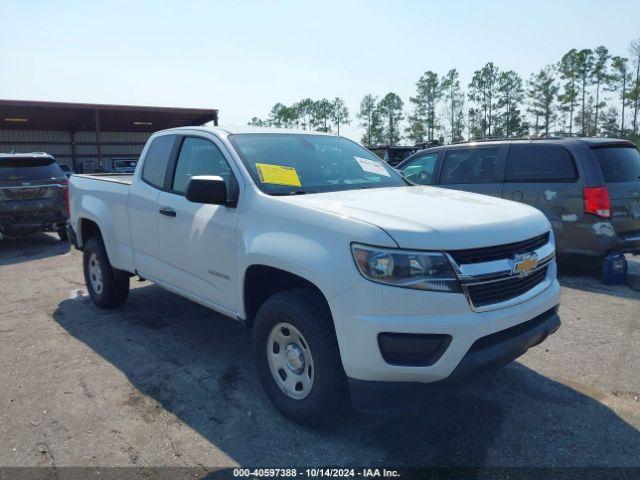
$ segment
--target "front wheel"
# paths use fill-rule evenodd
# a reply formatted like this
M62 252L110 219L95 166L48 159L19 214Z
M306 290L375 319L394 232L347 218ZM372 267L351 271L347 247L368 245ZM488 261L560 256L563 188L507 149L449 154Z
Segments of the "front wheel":
M347 404L347 394L346 377L341 364L340 356L329 309L321 296L312 290L297 289L278 293L266 300L257 313L254 326L253 341L257 368L262 385L274 406L285 416L297 422L309 424L320 424L334 418Z
M99 237L92 237L86 243L84 247L83 258L83 262L85 282L91 298L94 304L100 308L105 309L111 309L119 307L124 304L128 296L129 288L129 278L117 276L109 261L103 242Z

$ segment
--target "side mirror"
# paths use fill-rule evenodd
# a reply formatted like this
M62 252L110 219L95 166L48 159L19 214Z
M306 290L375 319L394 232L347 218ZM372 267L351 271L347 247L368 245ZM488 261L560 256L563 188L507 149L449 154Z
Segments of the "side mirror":
M230 203L228 198L226 184L224 180L218 176L206 176L192 176L188 182L185 195L187 200L194 203L221 205L227 205Z

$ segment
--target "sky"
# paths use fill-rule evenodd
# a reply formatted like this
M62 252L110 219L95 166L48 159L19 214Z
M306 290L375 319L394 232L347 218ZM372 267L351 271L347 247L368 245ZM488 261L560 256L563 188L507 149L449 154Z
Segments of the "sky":
M362 132L355 117L361 97L370 92L381 97L392 90L402 97L408 114L417 79L428 69L443 74L456 67L465 88L475 71L491 60L501 69L513 69L525 78L547 64L556 62L568 49L607 46L613 55L627 55L630 40L640 37L640 3L636 0L578 1L568 0L544 1L374 1L194 1L63 1L0 0L0 98L11 99L187 107L219 108L220 125L243 125L254 116L265 118L274 102L290 104L307 97L315 99L341 97L347 102L353 122L340 133L359 141Z

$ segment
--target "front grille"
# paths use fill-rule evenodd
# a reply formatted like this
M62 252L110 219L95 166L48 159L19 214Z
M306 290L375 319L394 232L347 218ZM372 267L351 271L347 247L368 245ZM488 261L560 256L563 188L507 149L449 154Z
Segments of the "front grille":
M530 252L539 248L548 243L549 239L549 233L548 233L523 241L489 247L471 249L467 250L456 250L448 252L458 265L477 263L511 258L517 254Z
M469 298L475 307L482 307L507 301L522 295L539 284L545 279L547 272L547 266L544 267L525 277L510 277L506 279L493 282L487 282L478 284L470 285L466 287Z

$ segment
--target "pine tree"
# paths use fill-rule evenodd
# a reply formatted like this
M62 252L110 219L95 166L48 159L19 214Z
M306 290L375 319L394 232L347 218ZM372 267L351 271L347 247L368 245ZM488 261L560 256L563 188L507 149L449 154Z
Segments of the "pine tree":
M578 92L578 88L577 84L578 80L578 52L574 49L572 49L564 55L560 61L558 67L561 77L564 81L562 94L558 97L563 109L563 110L569 114L569 134L573 134L573 128L575 109L577 106Z
M302 120L301 125L303 130L311 130L315 129L316 125L315 126L314 108L315 102L310 98L306 98L297 103L295 106L299 114L299 118Z
M535 129L536 135L543 131L545 135L549 134L551 122L556 118L554 105L559 91L559 86L556 81L555 76L555 72L552 66L548 66L533 74L528 82L528 95L532 113L538 118L542 119L543 124L539 125L537 120Z
M454 122L454 128L451 143L463 142L464 138L465 119L463 110L464 106L462 105L463 100L461 100L460 108L457 113Z
M463 126L461 122L460 116L462 112L464 97L460 87L459 79L459 75L456 69L450 69L441 81L441 88L446 105L450 136L452 143L462 140L462 133Z
M426 139L430 141L434 139L434 136L437 126L436 108L438 100L442 97L442 92L437 73L430 71L426 71L420 78L416 84L416 96L409 99L415 105L413 115L409 117L410 126L409 130L416 133L421 132L426 133ZM413 138L421 142L425 138ZM423 124L422 128L415 125L417 123Z
M365 131L361 141L365 146L372 146L384 143L382 135L382 129L380 113L377 106L378 104L378 97L367 93L360 102L360 108L357 116L360 121L360 125Z
M425 141L427 133L425 129L424 123L421 118L417 118L413 115L408 115L408 125L405 129L406 138L410 140L415 144L420 143Z
M278 102L272 108L269 114L268 122L270 126L281 128L283 125L283 112L286 107L282 103Z
M252 126L263 127L267 126L267 122L259 118L254 116L247 124L247 125Z
M479 108L482 112L482 117L479 122L482 133L482 138L490 137L492 133L492 127L494 123L495 95L498 82L499 70L492 62L488 62L482 69L475 72L469 87L469 91L468 96L470 101L476 102Z
M589 135L590 130L591 131L595 116L595 99L593 95L589 94L585 101L585 106L578 113L576 117L576 121L581 124L585 126L584 135Z
M610 57L607 47L600 46L595 49L593 64L591 73L592 81L596 87L595 106L594 123L592 131L594 135L598 135L599 115L600 109L606 105L600 98L601 87L606 86L610 83L611 77L608 70Z
M336 127L338 136L340 133L340 125L348 124L350 123L349 114L346 104L341 98L337 97L332 102L331 118L332 122Z
M400 122L404 119L403 110L404 103L398 95L390 91L379 103L378 108L381 116L385 119L384 136L390 147L398 143L402 137L401 135Z
M619 136L625 136L625 107L627 103L627 88L630 77L628 69L628 59L620 56L614 56L612 59L612 71L611 80L609 88L610 91L618 92L620 97L621 113Z
M603 111L601 122L600 134L605 137L615 137L619 136L618 114L617 110L614 106L610 106Z
M482 121L481 117L482 113L477 111L475 108L471 107L468 112L468 140L481 139L484 137L484 133L485 131L482 125Z
M315 126L316 130L327 133L331 132L331 126L332 104L328 99L322 99L314 102L312 110L313 114L313 123Z
M588 135L588 120L590 117L590 112L585 111L586 105L586 97L587 89L590 85L591 79L591 74L593 66L593 52L589 49L583 49L577 52L576 62L576 69L581 98L581 113L580 118L581 122L581 135Z
M522 135L524 132L524 126L526 122L523 121L519 106L522 102L524 97L523 82L519 75L513 71L501 72L498 78L498 83L496 91L496 107L502 110L498 117L499 121L496 126L495 131L495 135L508 137Z

